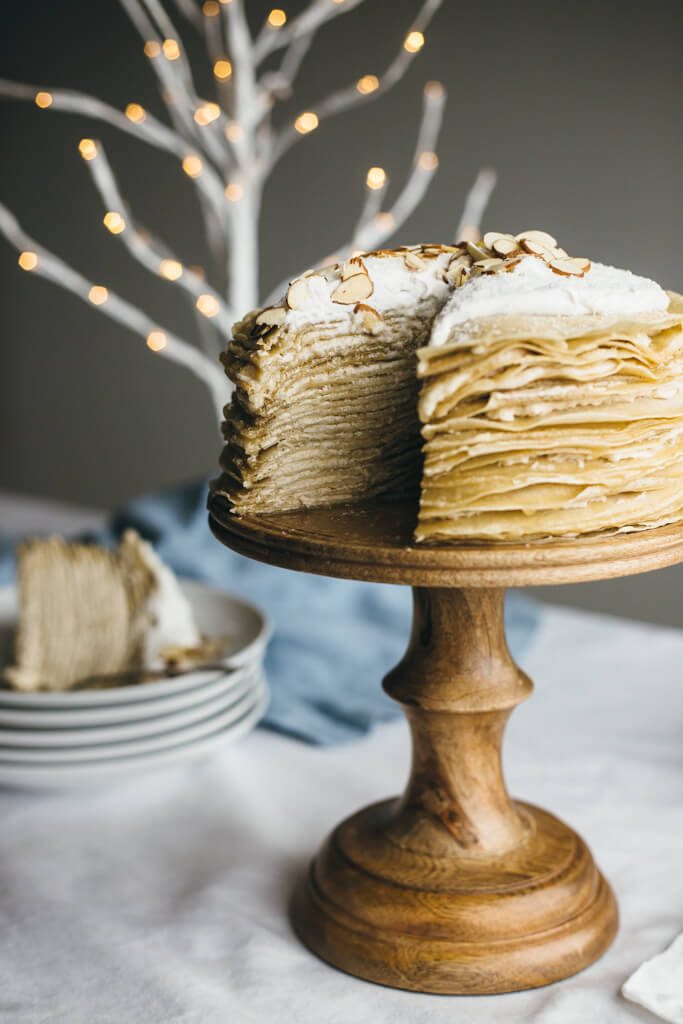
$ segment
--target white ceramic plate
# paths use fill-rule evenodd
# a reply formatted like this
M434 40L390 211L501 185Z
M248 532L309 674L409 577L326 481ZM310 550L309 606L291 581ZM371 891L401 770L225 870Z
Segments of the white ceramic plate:
M192 581L183 581L181 585L192 606L200 631L207 636L228 636L228 653L218 661L227 669L236 669L261 658L271 632L269 620L255 605L236 597ZM29 693L0 689L0 709L34 709L45 710L88 708L147 701L175 695L202 685L216 678L216 670L212 669L182 674L173 678L109 689L51 693L47 692ZM15 626L17 613L17 593L14 587L0 588L0 666L6 664L10 653L11 637Z
M61 766L8 764L0 761L0 786L21 789L57 790L90 785L101 785L132 775L136 776L205 757L251 731L263 715L268 703L268 694L265 688L256 701L241 718L226 726L216 728L193 742L180 744L152 754L133 756L128 758Z
M17 728L0 728L0 760L4 757L5 748L25 750L34 748L91 747L95 755L99 753L97 745L105 743L118 743L157 735L198 722L211 714L227 709L253 691L262 677L258 665L244 669L229 687L220 689L207 699L201 699L188 707L172 713L103 726L86 726L78 728L59 728L39 729Z
M203 716L197 721L183 727L176 728L172 726L159 734L113 743L99 743L95 745L40 747L11 747L4 744L0 749L0 766L19 764L57 766L74 763L93 763L106 759L123 759L133 756L151 754L171 746L193 742L218 728L227 727L244 715L265 688L265 682L262 677L244 693L228 706Z

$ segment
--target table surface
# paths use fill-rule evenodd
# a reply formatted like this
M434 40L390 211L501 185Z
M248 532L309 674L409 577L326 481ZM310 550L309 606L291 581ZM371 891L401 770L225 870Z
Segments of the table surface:
M553 810L584 835L618 895L622 918L620 936L602 960L578 976L539 991L496 997L437 997L380 988L339 973L313 958L292 936L286 913L291 889L327 830L361 805L397 793L407 777L409 742L404 721L384 726L362 741L323 751L261 730L202 764L103 789L52 795L0 792L0 1023L18 1024L274 1024L285 1016L297 1024L486 1024L492 1021L594 1024L656 1020L617 994L626 977L645 959L666 948L683 925L683 632L548 606L523 665L536 681L536 694L513 714L504 753L511 792Z

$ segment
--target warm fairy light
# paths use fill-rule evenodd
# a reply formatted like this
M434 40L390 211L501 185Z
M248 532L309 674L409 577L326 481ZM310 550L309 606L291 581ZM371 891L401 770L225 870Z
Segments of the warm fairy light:
M125 109L125 116L134 123L141 123L145 121L146 117L146 111L139 103L129 103Z
M409 53L416 53L424 46L424 36L421 31L414 30L409 32L404 41L404 49Z
M26 271L33 271L38 265L39 260L37 254L32 251L22 251L18 258L18 264L20 268Z
M395 226L395 217L389 212L379 212L374 219L376 225L380 230L389 231Z
M203 168L203 164L201 158L195 154L189 154L182 160L182 170L191 178L196 178L201 175Z
M366 183L367 187L373 190L381 189L385 186L387 177L384 169L376 166L369 169L366 178Z
M109 293L106 287L97 285L93 285L89 290L88 297L93 304L98 306L103 304L107 301Z
M152 40L145 42L144 52L147 57L151 59L159 56L161 52L161 47L158 41Z
M226 125L225 131L226 137L229 141L234 143L240 141L243 137L243 130L240 124L234 121L232 121Z
M205 16L210 17L216 17L220 12L220 7L216 0L205 0L202 6L202 11Z
M79 141L78 148L79 152L82 158L89 161L95 158L98 153L98 149L94 140L89 138L84 138Z
M108 211L103 218L103 225L113 234L117 234L122 233L126 226L124 218L119 212L113 211Z
M267 18L267 22L270 27L278 29L285 25L287 18L286 12L283 9L275 8L270 11Z
M46 91L38 91L35 96L34 100L36 105L41 109L47 109L53 104L53 98L52 94Z
M167 60L174 61L180 57L180 48L178 42L175 40L170 38L164 40L162 46L163 53Z
M221 110L220 106L214 102L207 102L196 109L193 116L196 123L201 126L205 126L216 120L220 116Z
M244 190L242 184L237 182L229 182L225 188L225 195L228 200L232 202L238 202L243 196Z
M178 261L173 259L164 259L160 262L159 269L159 273L168 280L174 281L181 277L183 270L182 264Z
M319 121L318 116L313 112L307 111L300 114L296 119L294 124L296 131L302 134L310 133L318 127Z
M196 308L205 316L209 318L215 317L218 313L220 308L218 301L213 295L206 293L201 293L196 300Z
M363 76L357 81L356 86L357 91L362 95L367 95L377 90L379 86L379 80L377 76L373 74L368 74Z
M232 65L230 61L226 59L217 59L213 66L213 75L220 80L226 80L230 78L232 74Z
M443 84L438 81L429 81L425 83L424 92L425 97L435 100L442 99L446 93Z
M437 154L432 151L423 151L418 158L418 165L421 170L430 172L437 169L439 162Z
M147 335L146 343L149 349L154 352L160 352L167 346L167 338L165 332L158 330L153 330Z

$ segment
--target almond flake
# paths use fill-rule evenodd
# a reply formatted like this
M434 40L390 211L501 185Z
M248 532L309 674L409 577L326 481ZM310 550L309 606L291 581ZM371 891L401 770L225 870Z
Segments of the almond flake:
M300 278L292 282L288 289L286 301L290 309L300 309L305 305L309 293L306 279Z
M257 315L255 323L258 325L278 326L283 323L286 317L286 311L284 307L279 306L264 309Z
M581 267L585 274L591 267L591 263L590 259L583 257L574 257L573 259L575 263Z
M479 260L489 258L491 257L491 251L481 243L466 241L466 247L467 251L474 260Z
M413 252L408 251L404 256L404 262L407 268L413 270L421 270L425 269L425 262L420 256Z
M516 240L521 242L528 240L539 243L547 248L552 249L557 245L555 238L546 232L538 230L528 230L516 235Z
M550 260L549 265L552 270L557 273L564 276L583 276L586 268L584 263L589 262L583 259L563 258L559 258Z
M492 246L493 251L499 256L504 257L508 257L519 252L519 243L511 236L502 236L495 240Z
M362 325L366 330L371 331L376 330L383 321L382 315L373 307L361 302L357 302L353 310L354 314L361 316L361 321Z
M358 273L342 281L332 293L330 297L333 302L340 304L355 304L369 297L373 293L374 287L369 275L365 273Z
M474 262L472 269L483 273L493 272L501 268L502 268L504 262L501 258L487 258Z
M538 256L548 261L554 258L554 247L550 247L545 244L534 239L525 238L521 240L521 246L524 251L533 255Z
M342 281L361 273L366 274L368 273L366 265L359 256L352 256L351 258L344 262L341 268L341 277Z

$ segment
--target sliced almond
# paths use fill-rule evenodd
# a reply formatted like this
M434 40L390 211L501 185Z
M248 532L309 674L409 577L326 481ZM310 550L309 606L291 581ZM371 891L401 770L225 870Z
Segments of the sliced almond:
M514 248L518 248L518 243L514 236L506 233L496 232L487 232L483 237L483 243L485 247L491 250L495 250L496 243L501 240L505 240L512 244Z
M474 262L472 266L472 272L477 271L483 273L490 273L503 268L504 260L499 258L493 257L495 258L487 258Z
M554 250L554 256L557 258L568 258L568 253L562 248L556 246Z
M353 312L361 318L362 326L367 330L371 331L376 330L383 321L382 315L373 307L359 301L354 307Z
M279 326L283 323L286 317L286 311L284 307L277 306L264 309L258 314L255 321L257 325Z
M525 238L521 240L521 248L526 252L533 255L538 256L548 261L554 258L554 247L550 247L545 244L534 239Z
M491 256L491 251L483 245L483 242L474 242L466 241L466 247L467 251L474 261L492 257Z
M553 249L557 244L556 239L548 233L540 230L527 230L516 235L516 240L521 242L527 240L536 242L548 248Z
M582 268L584 273L591 269L591 263L590 259L583 257L574 257L573 261Z
M360 256L353 256L343 263L341 269L341 276L342 280L346 280L360 273L368 274L367 268Z
M341 304L355 304L364 300L372 295L374 288L373 284L368 274L364 273L358 273L341 282L331 294L331 300L336 303Z
M502 236L495 240L492 246L493 252L502 257L509 257L519 252L519 243L511 236Z
M565 276L583 276L586 268L585 265L587 261L590 267L590 262L583 259L575 259L567 257L568 258L560 258L549 260L549 267L556 273Z
M404 257L404 262L407 268L413 270L421 270L425 269L426 265L422 257L415 253L411 251L405 253Z
M299 278L292 282L288 288L287 297L287 303L290 309L299 309L304 306L308 298L309 292L307 280L303 278Z

